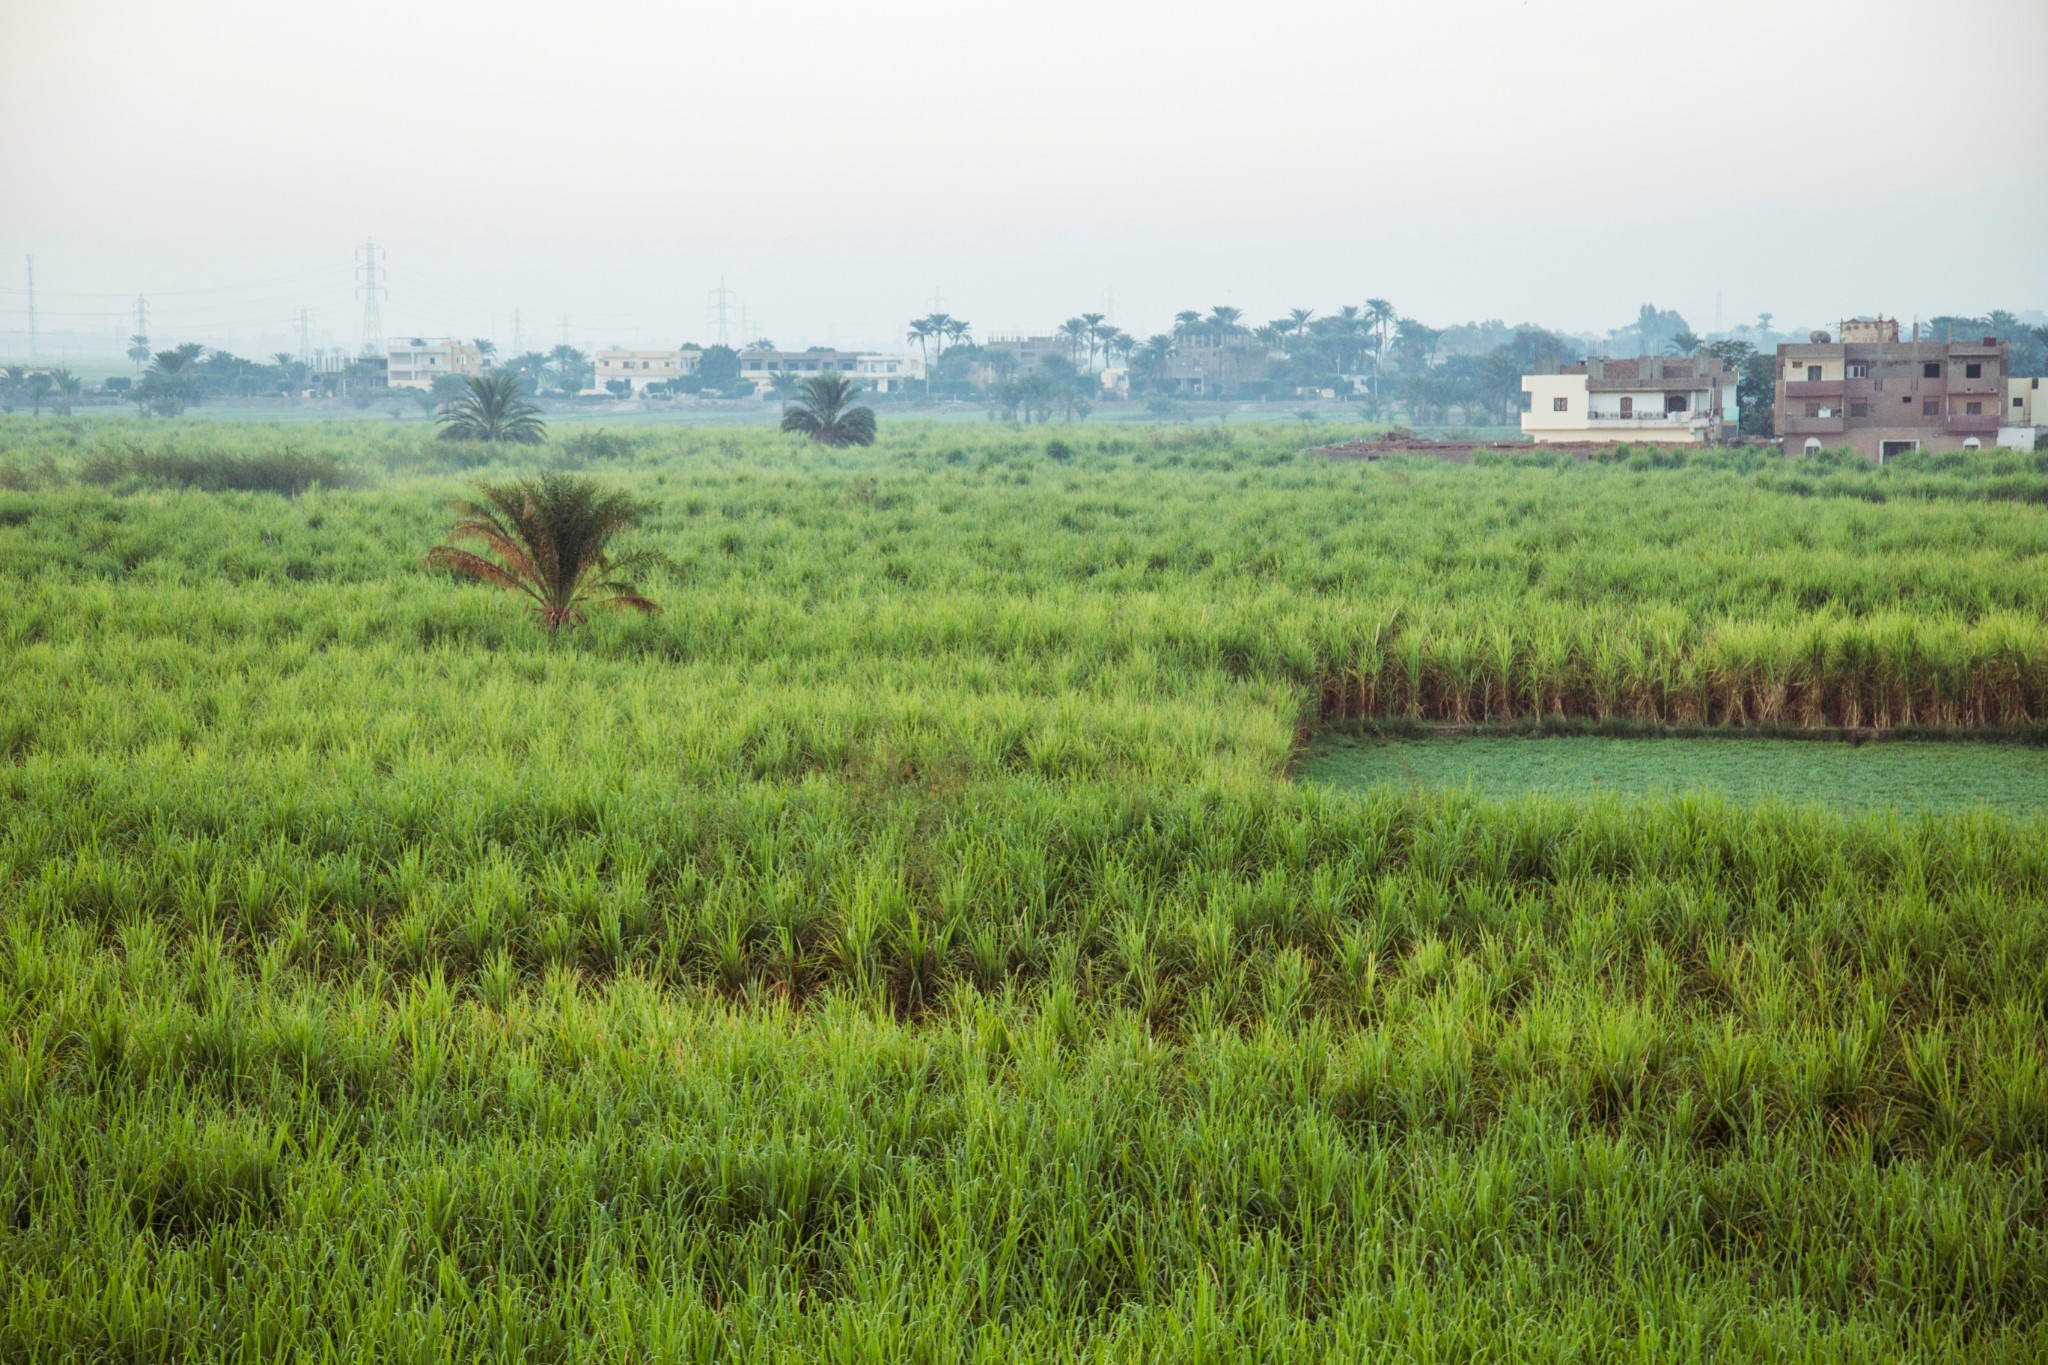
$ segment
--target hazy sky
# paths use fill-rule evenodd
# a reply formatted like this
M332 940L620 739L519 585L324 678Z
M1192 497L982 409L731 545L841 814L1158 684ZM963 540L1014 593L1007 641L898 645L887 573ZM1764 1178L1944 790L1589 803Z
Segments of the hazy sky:
M1648 301L1679 309L1701 330L1770 312L1801 326L1877 309L1902 314L2048 307L2048 4L2040 0L1657 3L1485 0L1320 3L1105 0L664 3L67 3L0 2L0 351L21 350L26 254L35 254L41 329L126 334L134 292L150 294L153 334L256 349L308 309L316 341L354 345L362 311L351 290L351 250L369 235L389 253L385 331L510 335L516 305L526 342L597 344L708 340L707 295L723 274L752 327L784 344L894 342L934 295L983 334L1046 329L1076 311L1106 311L1139 335L1164 329L1176 309L1234 303L1255 320L1381 296L1433 324L1492 317L1604 332Z

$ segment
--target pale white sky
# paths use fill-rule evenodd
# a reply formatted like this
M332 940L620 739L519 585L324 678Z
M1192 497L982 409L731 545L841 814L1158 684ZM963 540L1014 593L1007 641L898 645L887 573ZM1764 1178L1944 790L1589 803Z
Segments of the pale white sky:
M707 296L723 273L753 327L786 345L894 342L935 293L983 334L1046 329L1079 310L1109 311L1133 333L1164 330L1175 310L1230 302L1256 320L1380 296L1436 325L1488 317L1604 332L1651 300L1707 329L1773 311L1781 326L1876 310L1902 314L2048 307L2048 3L2034 0L1858 0L1854 3L1441 0L1432 3L1095 0L579 4L354 0L344 5L0 1L0 352L21 350L26 254L35 254L42 330L126 335L135 291L150 293L153 332L256 350L307 307L316 341L354 346L362 313L349 285L352 247L374 235L392 267L385 331L510 335L517 305L527 345L558 341L565 313L577 344L708 341Z

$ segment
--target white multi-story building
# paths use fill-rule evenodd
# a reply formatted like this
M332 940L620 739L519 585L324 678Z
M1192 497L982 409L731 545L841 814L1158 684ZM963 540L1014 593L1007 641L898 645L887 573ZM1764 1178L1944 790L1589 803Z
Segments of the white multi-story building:
M618 392L613 385L623 381L630 396L641 396L649 385L669 382L695 372L702 353L699 347L687 347L673 350L606 349L595 351L593 387L589 392L601 394Z
M741 378L754 383L758 392L766 394L779 376L791 376L803 381L831 370L857 381L866 389L878 393L891 393L923 380L925 372L924 358L917 354L860 353L820 348L804 351L750 350L740 353Z
M436 379L444 375L464 377L483 374L488 369L482 351L472 343L450 338L429 338L411 337L392 341L388 348L388 382L390 387L429 389Z
M1599 444L1620 442L1711 443L1733 435L1739 428L1736 377L1718 357L1693 357L1622 359L1591 358L1553 374L1524 375L1520 387L1531 398L1521 418L1522 431L1537 443Z

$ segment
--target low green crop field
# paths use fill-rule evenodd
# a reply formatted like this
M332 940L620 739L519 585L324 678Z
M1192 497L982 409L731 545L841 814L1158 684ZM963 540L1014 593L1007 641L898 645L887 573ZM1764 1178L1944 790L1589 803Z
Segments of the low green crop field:
M0 1360L1999 1360L2048 1358L2048 816L2027 808L1849 809L1686 791L1640 796L1296 781L1306 738L1349 720L2033 732L2048 721L2048 463L2038 456L1791 462L1751 453L1327 465L1290 429L987 428L885 420L876 448L832 453L759 429L558 430L548 445L497 453L433 442L419 426L0 421ZM629 542L668 555L639 585L666 609L548 634L513 596L421 565L477 479L577 470L651 505ZM1884 754L1801 742L1804 762Z
M1494 797L1539 793L1572 797L1619 796L1633 798L1712 793L1739 802L1811 803L1853 812L1952 812L1986 809L2023 815L2048 811L2048 748L2008 744L1903 741L1857 744L1802 739L1549 737L1382 740L1337 733L1317 741L1298 763L1300 778L1351 788L1470 788Z

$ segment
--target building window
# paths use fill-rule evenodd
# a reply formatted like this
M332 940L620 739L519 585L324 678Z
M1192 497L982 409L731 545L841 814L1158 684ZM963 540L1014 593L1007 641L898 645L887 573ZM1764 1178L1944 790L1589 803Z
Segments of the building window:
M2012 399L2012 406L2017 409L2024 407L2024 399L2020 397L2016 397Z
M1856 362L1848 364L1846 373L1848 378L1853 379L1868 378L1868 363Z
M1969 379L1981 378L1982 372L1982 364L1977 362L1966 363L1965 370L1965 377Z
M1980 401L1971 401L1966 403L1965 413L1972 416L1981 415L1982 405Z
M1809 365L1807 368L1807 373L1806 377L1809 382L1816 382L1821 380L1822 376L1822 367L1818 365Z
M1623 396L1620 400L1620 416L1624 418L1631 418L1633 414L1633 396Z
M1819 404L1815 403L1808 403L1805 407L1805 416L1808 418L1817 418L1821 416L1821 409Z
M1938 416L1940 410L1938 400L1932 399L1923 400L1923 416Z
M1666 413L1683 413L1689 411L1689 396L1684 393L1666 393L1664 400L1664 408Z
M1941 375L1940 362L1924 362L1923 367L1923 378L1930 379L1939 379Z
M1564 397L1555 397L1553 400L1553 412L1564 412L1568 410L1568 398Z
M1850 417L1864 417L1868 415L1869 409L1869 402L1852 402L1850 406Z

